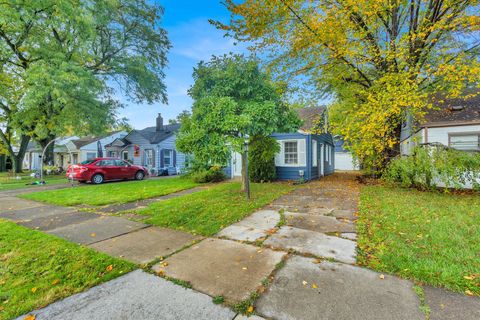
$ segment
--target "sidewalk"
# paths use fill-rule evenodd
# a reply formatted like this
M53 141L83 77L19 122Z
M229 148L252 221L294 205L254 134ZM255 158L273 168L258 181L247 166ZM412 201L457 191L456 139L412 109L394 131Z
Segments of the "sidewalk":
M425 319L425 314L420 311L420 301L410 281L355 266L356 242L355 224L359 187L352 176L337 174L321 180L309 183L278 199L266 208L255 213L245 219L222 230L216 237L204 239L184 232L151 226L122 218L78 211L74 208L50 206L5 195L0 199L0 216L34 229L38 229L109 254L134 262L144 267L145 271L138 270L33 312L37 319L102 319L111 318L134 319L234 319L245 319L228 308L212 303L212 297L221 297L229 305L242 304L260 316L276 319ZM430 319L479 319L480 299L468 297L440 289L425 287L425 302L431 308ZM177 279L193 288L187 289L173 284L162 277ZM99 210L111 214L124 207L110 207ZM259 296L253 306L251 298Z

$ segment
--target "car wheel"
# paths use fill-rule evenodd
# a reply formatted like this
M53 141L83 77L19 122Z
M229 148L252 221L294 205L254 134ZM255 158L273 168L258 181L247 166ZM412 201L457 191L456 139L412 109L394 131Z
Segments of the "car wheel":
M99 184L103 183L104 179L103 175L99 174L95 174L91 179L91 182L94 184Z
M142 171L138 171L135 175L135 179L138 180L143 180L145 175Z

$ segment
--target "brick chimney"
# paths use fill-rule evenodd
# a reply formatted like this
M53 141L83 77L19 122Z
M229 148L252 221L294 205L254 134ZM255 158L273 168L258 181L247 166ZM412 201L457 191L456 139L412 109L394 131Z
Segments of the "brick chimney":
M156 119L156 129L157 133L159 131L163 131L164 127L163 126L163 119L160 112L159 114L158 112L158 115Z

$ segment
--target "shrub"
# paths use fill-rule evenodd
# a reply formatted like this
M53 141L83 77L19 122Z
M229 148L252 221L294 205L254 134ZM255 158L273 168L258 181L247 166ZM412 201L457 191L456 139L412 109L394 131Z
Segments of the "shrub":
M419 147L415 148L411 156L406 156L398 157L391 161L384 172L382 177L385 181L398 184L404 187L415 187L421 189L432 189L438 186L443 186L449 188L462 188L467 184L471 183L474 189L480 189L480 154L470 153L438 146L431 146L427 147Z
M190 173L190 177L194 182L199 183L219 182L224 180L226 179L226 175L225 174L220 166L213 166L208 169L209 170L201 169L195 172Z
M276 179L275 156L278 151L279 153L279 146L277 142L274 138L261 136L255 136L250 139L249 148L249 176L252 182L268 182Z

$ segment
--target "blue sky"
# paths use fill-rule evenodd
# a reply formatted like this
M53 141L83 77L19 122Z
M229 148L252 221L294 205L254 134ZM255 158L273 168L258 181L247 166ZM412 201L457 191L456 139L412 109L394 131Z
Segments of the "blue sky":
M182 110L190 109L192 103L186 92L193 83L192 78L193 67L201 60L208 60L212 54L217 55L232 52L246 52L245 46L235 46L233 39L223 37L224 32L217 29L208 23L208 19L212 19L227 22L229 17L229 11L217 0L164 0L159 2L165 9L165 13L161 24L168 32L172 47L169 54L169 64L166 70L166 81L169 104L165 105L160 103L151 104L133 104L123 101L128 106L121 110L119 116L128 118L130 123L134 128L141 129L145 127L154 125L157 113L161 113L165 122L176 117Z

